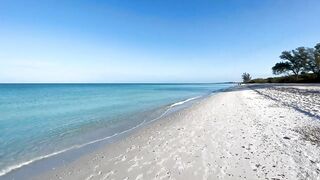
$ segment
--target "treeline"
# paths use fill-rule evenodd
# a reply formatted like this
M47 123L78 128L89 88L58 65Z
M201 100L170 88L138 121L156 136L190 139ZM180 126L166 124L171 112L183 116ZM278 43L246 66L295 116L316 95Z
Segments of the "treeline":
M301 82L320 82L320 42L312 48L304 47L299 47L293 50L289 51L283 51L280 56L281 62L276 63L272 68L272 72L276 75L285 74L285 76L281 77L274 77L263 79L262 78L250 80L246 79L246 83L284 83L288 82L289 83L296 82L300 83Z

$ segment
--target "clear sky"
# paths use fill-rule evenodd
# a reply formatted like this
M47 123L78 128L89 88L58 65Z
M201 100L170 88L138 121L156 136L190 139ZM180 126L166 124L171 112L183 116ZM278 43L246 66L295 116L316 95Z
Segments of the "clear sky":
M238 81L243 72L249 72L254 77L264 77L271 76L271 67L278 61L281 51L288 50L301 46L313 46L320 41L320 0L186 0L73 0L43 0L39 1L27 0L0 0L0 82L207 82Z

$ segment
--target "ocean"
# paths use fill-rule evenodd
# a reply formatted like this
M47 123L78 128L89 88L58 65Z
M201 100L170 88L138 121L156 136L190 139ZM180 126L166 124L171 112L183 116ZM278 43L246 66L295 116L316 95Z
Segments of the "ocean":
M226 83L218 83L216 84L0 84L0 176L4 175L14 170L37 161L74 149L79 148L115 137L126 132L133 130L149 122L154 121L187 104L202 98L212 93L234 86L234 84Z

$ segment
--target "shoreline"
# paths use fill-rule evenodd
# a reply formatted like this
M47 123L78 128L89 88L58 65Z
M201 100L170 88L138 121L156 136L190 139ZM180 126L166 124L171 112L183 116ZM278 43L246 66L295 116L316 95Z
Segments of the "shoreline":
M59 167L30 178L35 179L161 179L276 179L320 179L320 151L317 143L304 138L309 127L320 127L319 119L312 117L286 105L292 103L289 98L301 101L301 107L296 107L315 113L320 113L320 86L311 86L303 85L301 92L295 93L300 87L286 86L282 84L280 88L274 85L251 87L253 86L237 86L209 96L194 103L190 106L170 115L148 124L129 135L110 144L96 148L89 153ZM275 98L270 99L261 94L272 96ZM305 103L302 97L309 97Z
M315 118L310 117L289 107L281 105L280 101L267 99L247 87L239 87L212 95L173 115L162 119L140 130L128 137L106 148L102 148L62 168L40 175L37 179L129 179L252 179L278 179L317 179L320 173L317 169L320 161L320 152L317 145L303 139L295 129L306 126L319 126L319 121ZM262 88L257 90L263 93L275 93L273 89Z
M198 96L193 97L172 103L163 107L157 109L164 109L164 111L156 117L150 120L143 119L143 121L132 127L123 131L115 133L109 136L104 137L84 143L85 144L74 145L70 147L47 155L41 156L35 158L4 170L3 174L0 174L0 178L9 179L19 177L23 177L26 172L30 172L30 169L34 168L38 169L39 165L35 165L35 167L32 167L37 163L41 165L46 164L52 164L41 170L48 171L53 168L53 169L58 168L65 165L65 163L68 164L79 158L88 154L102 147L106 147L131 135L157 121L168 116L170 116L175 113L189 107L194 103L202 100L213 94L220 92L224 90L218 90L214 91L209 94ZM62 159L69 155L74 156L72 159L66 162ZM31 170L33 175L38 175L39 173L35 171ZM90 150L81 150L81 148L86 149ZM79 155L70 155L74 153Z

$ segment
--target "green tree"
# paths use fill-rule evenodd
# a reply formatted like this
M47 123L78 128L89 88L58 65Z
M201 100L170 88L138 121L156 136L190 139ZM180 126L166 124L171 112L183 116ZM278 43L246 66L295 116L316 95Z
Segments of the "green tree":
M306 63L308 58L307 54L308 55L306 48L302 47L300 47L295 50L289 51L283 51L280 57L283 61L279 63L276 64L272 69L274 74L279 74L292 72L296 77L297 80L299 75L299 74L304 71L305 71Z
M307 66L307 62L309 61L310 57L310 52L311 48L299 47L297 48L295 48L297 49L292 51L292 52L297 61L296 63L299 63L297 64L301 67L300 71L302 72L303 70L304 72L308 71Z
M285 73L288 73L289 72L291 67L289 66L291 66L290 63L286 62L278 62L280 63L276 63L275 66L272 67L273 74L277 75Z
M309 48L309 57L306 64L307 65L306 68L307 70L312 72L317 75L318 78L320 78L320 43L319 43L313 48Z
M251 79L251 75L250 74L245 72L245 73L242 74L242 78L244 83L246 83L250 81Z

